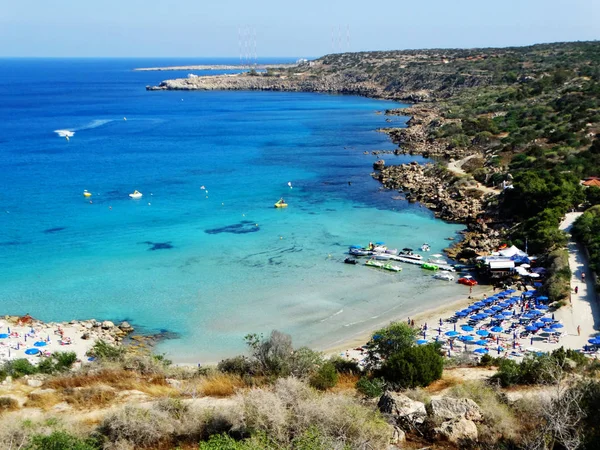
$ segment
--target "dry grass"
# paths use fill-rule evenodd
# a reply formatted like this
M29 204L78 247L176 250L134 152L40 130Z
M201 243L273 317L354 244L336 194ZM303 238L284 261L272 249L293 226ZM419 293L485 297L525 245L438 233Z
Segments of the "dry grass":
M13 411L19 409L19 402L15 399L11 397L0 397L0 414L5 411Z
M360 378L360 375L343 373L338 376L338 383L334 387L330 389L330 392L334 392L355 391L356 389L356 384Z
M432 384L425 388L426 391L432 394L439 393L459 384L463 382L461 379L451 376L443 377L443 378L432 383Z
M103 408L113 401L117 396L114 390L101 387L85 387L87 388L73 389L65 389L63 392L63 399L73 407L81 409L98 408Z
M236 375L220 373L214 373L203 377L190 380L186 383L185 392L192 395L219 397L228 397L233 395L240 389L244 388L246 385L242 378Z
M39 408L45 411L49 409L62 401L61 397L57 392L51 393L44 393L38 394L34 392L29 395L29 397L24 406L30 408Z

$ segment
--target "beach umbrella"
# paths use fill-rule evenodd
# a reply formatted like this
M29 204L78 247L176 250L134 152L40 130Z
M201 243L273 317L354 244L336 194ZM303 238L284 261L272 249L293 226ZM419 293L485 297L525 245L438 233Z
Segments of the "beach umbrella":
M542 329L542 331L546 333L554 333L555 331L554 329L550 328L546 328L548 327Z
M534 310L530 310L529 313L532 314L536 315L540 315L544 314L543 312L535 309Z
M509 304L511 303L505 302L501 302L503 303L499 303L498 307L499 306L503 308L507 308L512 305Z
M594 344L595 345L598 340L597 338L592 338L588 339L588 341L590 344Z
M539 328L541 328L545 326L545 323L540 321L539 322L535 322L533 325Z
M537 299L541 301L547 301L548 299L548 297L546 296L538 296Z
M526 297L530 297L534 295L534 292L530 291L526 292L523 295Z
M451 337L457 336L461 333L459 333L456 331L449 331L445 333L445 335Z
M511 294L517 292L517 291L513 289L509 289L505 291L506 293Z
M487 313L480 313L479 315L483 318L487 318L491 315Z
M474 302L474 306L478 307L479 308L485 307L485 303L480 301L475 303Z
M429 342L425 339L420 339L415 342L419 345L427 344Z
M467 313L462 311L459 311L455 312L455 314L457 317L463 317L467 316Z
M497 349L498 355L503 351L504 351L504 348L500 346L499 345Z
M490 333L486 330L480 330L476 331L476 333L477 335L486 337L489 336Z
M525 327L526 331L536 331L539 329L535 326L533 325L529 325Z
M485 309L483 312L487 314L494 314L494 310L490 309Z
M47 345L47 343L43 341L38 341L34 343L34 346L37 347L42 347Z
M560 323L555 323L550 326L550 328L556 329L561 328L562 328L565 326Z
M504 320L507 318L501 314L496 314L498 315L493 316L493 319L500 320Z
M503 328L499 326L495 326L490 329L490 331L496 333L503 332L504 330Z
M30 355L35 355L39 353L40 351L39 349L35 348L30 348L25 350L25 354Z
M550 323L548 322L553 322L553 319L548 317L544 317L540 319L541 322Z
M484 303L488 305L494 303L494 301L497 299L493 298L487 298L483 300Z
M539 305L538 304L537 309L542 310L547 310L550 308L546 305Z
M540 282L536 282L532 284L534 285L532 286L537 287L542 287L542 283Z
M528 313L524 314L521 317L525 319L531 319L535 318L535 315Z
M476 339L472 336L468 335L467 336L463 336L459 338L460 340L465 341L472 341Z
M474 350L474 353L481 354L487 354L489 351L487 349L483 348L479 348Z
M491 307L492 310L497 311L501 311L503 308L497 305L495 305Z
M513 312L511 311L504 311L501 313L504 317L505 316L509 317L513 315Z
M489 344L488 341L481 339L482 340L475 341L475 345L484 346L488 345Z
M5 333L1 333L3 334L0 334L0 339L4 339L9 337L9 335Z
M461 329L464 331L470 332L474 330L475 329L471 326L467 325L463 325L462 327L461 325Z

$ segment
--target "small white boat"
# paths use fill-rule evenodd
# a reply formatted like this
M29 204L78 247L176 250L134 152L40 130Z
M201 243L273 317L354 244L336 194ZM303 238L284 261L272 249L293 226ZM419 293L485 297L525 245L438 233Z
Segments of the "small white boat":
M424 243L420 248L421 251L427 252L431 250L431 249L428 243Z
M393 255L386 253L375 253L374 255L373 253L373 258L377 260L388 260L392 259Z
M432 276L436 279L438 279L448 281L454 281L454 279L455 279L453 275L446 271L441 271Z
M387 249L386 248L385 253L393 255L397 255L398 254L398 250L396 249Z
M435 264L448 265L448 261L444 260L446 259L436 258L430 258L429 257L428 262Z
M420 255L412 252L412 250L405 249L397 254L400 256L404 258L410 259L418 261L422 261L423 257Z
M86 197L91 197L92 195L91 193L86 190L83 191L83 196Z
M134 199L138 199L142 197L143 195L142 193L136 190L128 196Z
M363 248L350 248L349 250L349 254L356 256L367 256L372 254L373 252L370 251Z

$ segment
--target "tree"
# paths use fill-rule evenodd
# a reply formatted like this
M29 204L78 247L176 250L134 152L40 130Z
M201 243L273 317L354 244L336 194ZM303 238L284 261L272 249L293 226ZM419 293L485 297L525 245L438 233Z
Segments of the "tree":
M371 339L367 344L367 364L372 367L377 367L381 360L386 360L396 353L402 350L415 345L416 330L412 328L403 322L392 322L389 326L378 330L374 333Z
M259 364L260 368L264 374L279 376L285 376L290 374L290 360L292 356L293 349L291 336L273 329L269 338L265 339L262 335L250 334L245 337L246 342L252 351L252 355Z

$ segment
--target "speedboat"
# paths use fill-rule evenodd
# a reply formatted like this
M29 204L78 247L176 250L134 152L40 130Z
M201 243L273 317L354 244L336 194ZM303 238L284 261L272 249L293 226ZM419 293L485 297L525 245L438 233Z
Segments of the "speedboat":
M373 267L383 268L384 264L384 263L378 261L372 260L374 259L370 259L365 262L365 265Z
M374 253L373 256L374 259L379 260L388 260L392 259L394 255L393 255L386 253Z
M86 197L91 197L92 195L92 193L91 193L86 190L83 191L83 196Z
M437 258L430 258L429 257L428 262L431 263L438 265L447 265L448 263L445 259Z
M442 271L432 276L436 279L448 281L454 281L454 276L448 272L446 271Z
M142 197L143 195L142 193L137 190L136 189L133 193L129 194L130 197L134 199L138 199Z
M373 252L363 248L352 248L352 246L349 250L349 254L350 254L354 256L367 256L372 254Z
M424 258L420 255L415 253L414 254L412 249L408 248L404 248L401 252L398 253L398 256L402 256L402 257L419 261L420 261Z
M355 259L351 258L346 258L344 261L345 264L350 264L354 265L358 264L359 261Z
M421 251L427 252L431 250L431 249L428 243L424 243L420 248Z
M402 270L403 269L399 266L390 264L391 263L386 263L388 264L384 264L382 268L391 271L398 272Z
M283 198L279 199L274 205L275 208L284 208L288 206L287 202L286 204Z

